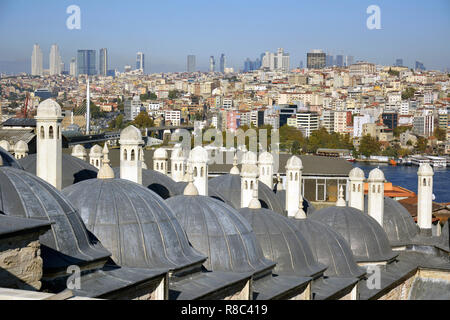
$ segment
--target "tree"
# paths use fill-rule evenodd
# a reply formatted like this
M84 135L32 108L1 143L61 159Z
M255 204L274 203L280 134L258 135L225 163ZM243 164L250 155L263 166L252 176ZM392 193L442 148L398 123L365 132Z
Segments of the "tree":
M291 150L291 154L295 155L299 155L301 150L301 146L298 140L295 140L292 144Z
M149 99L152 100L157 100L157 95L155 93L151 92L150 92L148 96Z
M414 94L416 90L414 88L410 87L409 87L405 89L406 90L402 92L402 100L405 100L410 99L414 97Z
M393 131L394 138L395 137L399 137L401 133L403 133L410 129L410 127L404 126L400 126L396 127Z
M388 72L389 75L398 76L399 76L400 72L399 74L399 71L392 70L391 67Z
M147 101L149 98L148 94L141 94L140 96L140 100L143 101Z
M178 90L170 90L168 94L168 98L172 100L176 99L178 98L180 94Z
M428 140L426 138L422 137L418 137L415 147L416 150L421 153L424 153L427 148Z
M369 157L372 155L376 155L380 154L381 146L379 142L376 138L374 138L369 135L366 135L361 138L359 149L359 153L365 156L365 157Z
M145 111L141 111L138 116L137 115L132 124L139 128L148 128L153 127L154 123L153 119L149 117L148 113Z
M434 131L434 135L437 139L439 141L446 141L446 135L447 135L445 130L438 127L436 127Z

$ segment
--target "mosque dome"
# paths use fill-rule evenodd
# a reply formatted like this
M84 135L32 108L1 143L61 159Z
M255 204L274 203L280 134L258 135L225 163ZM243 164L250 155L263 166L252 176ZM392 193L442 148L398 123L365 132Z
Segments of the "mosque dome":
M259 156L259 164L273 164L274 160L272 154L266 151L266 152L261 153Z
M121 131L119 143L122 145L123 144L129 144L127 143L136 144L134 143L143 144L142 135L140 131L140 130L132 125L130 125Z
M365 270L357 265L350 247L344 238L330 227L318 221L308 218L304 219L289 219L290 223L296 227L307 242L318 262L323 264L328 267L324 273L324 275L330 277L348 278L361 277L365 272Z
M365 175L363 170L357 167L354 167L349 173L349 178L352 179L360 179L364 180L365 179Z
M385 177L383 171L382 171L378 168L374 168L376 169L371 170L369 174L368 181L383 182L385 181Z
M423 164L421 164L417 173L418 175L425 176L430 176L434 175L434 173L432 167L427 163Z
M357 209L350 207L340 207L334 206L315 211L309 218L323 223L329 226L335 231L342 235L349 245L353 253L356 262L378 262L387 261L393 259L396 255L392 250L387 236L385 232L375 219Z
M325 270L326 266L322 264L318 263L302 233L295 227L289 219L279 214L267 209L261 208L241 208L239 212L250 224L256 236L263 251L265 257L277 263L274 271L279 275L315 276Z
M12 155L4 149L0 147L0 166L11 167L18 169L23 170L23 166L19 163L17 159Z
M62 188L64 188L77 183L84 180L96 178L97 176L98 169L88 163L87 162L75 157L68 154L62 153ZM23 166L24 170L35 175L36 173L36 162L37 154L31 154L22 159L18 160L21 165Z
M295 170L299 170L303 169L303 167L302 162L300 158L296 156L291 156L293 157L289 158L286 164L286 169Z
M172 212L164 202L157 194L138 184L124 179L91 179L64 189L63 192L79 211L82 218L88 229L100 239L105 246L112 254L112 260L122 266L145 268L168 268L172 270L177 270L195 264L201 264L206 258L190 246L185 233Z
M213 178L208 181L208 195L223 201L238 210L241 208L241 177L236 174L226 174ZM268 186L263 183L258 183L259 200L263 208L266 208L278 213L284 214L283 206L275 194Z
M156 149L153 155L153 159L160 160L167 160L168 158L168 154L165 148L159 148L157 149Z
M36 117L38 118L57 117L61 117L61 108L60 106L55 100L51 99L46 99L46 100L40 103L37 108L37 112Z
M41 254L44 264L44 268L50 272L61 269L65 270L69 266L75 264L81 266L89 264L103 265L107 260L110 254L94 236L89 233L76 210L65 196L45 181L25 171L7 167L0 167L0 212L6 215L54 222L50 230L40 237L41 247Z
M100 146L96 144L97 145L95 145L90 149L89 156L92 157L102 157L102 147L100 147Z
M175 214L178 220L187 234L189 241L194 247L205 255L209 257L204 265L206 269L213 271L250 272L256 273L274 266L273 262L266 259L253 232L248 222L233 208L222 202L207 196L186 196L182 195L171 198L165 201Z
M400 246L412 243L413 238L418 235L419 230L410 213L397 201L388 197L384 197L384 204L383 227L392 246ZM368 198L366 195L364 208L366 215L368 212Z

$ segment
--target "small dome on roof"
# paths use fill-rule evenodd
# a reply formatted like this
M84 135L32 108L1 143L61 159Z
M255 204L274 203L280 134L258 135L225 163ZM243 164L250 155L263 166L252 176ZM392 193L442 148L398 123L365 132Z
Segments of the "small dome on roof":
M286 169L295 170L299 170L303 169L303 167L302 162L300 158L296 156L292 156L287 162L286 167Z
M98 145L97 144L93 146L90 150L89 156L92 157L101 157L102 155L102 148Z
M171 160L185 160L185 159L182 147L180 146L173 148L171 155Z
M156 160L167 160L168 158L168 154L165 148L159 148L157 149L156 149L153 155L153 159Z
M241 177L236 174L227 174L212 178L208 182L208 195L223 201L238 210L241 208ZM268 186L263 183L258 183L258 197L262 207L266 208L281 214L285 214L284 212L283 205L273 191Z
M365 175L363 170L357 167L355 167L350 171L349 176L350 179L355 179L359 180L361 179L365 179Z
M412 239L418 234L419 229L411 215L401 203L389 197L384 197L384 204L383 227L392 246L401 246L413 243ZM364 208L366 215L368 211L368 197L365 195L364 202L365 200Z
M249 177L249 176L253 177L257 177L259 172L258 167L254 164L248 164L244 163L241 168L241 176L245 177Z
M25 142L21 140L20 140L15 144L14 148L14 152L21 152L25 153L29 151L28 144Z
M391 260L397 255L392 250L387 236L385 232L375 219L357 209L350 207L339 207L334 206L322 209L314 212L309 218L326 224L345 238L350 247L357 262L385 262Z
M36 176L24 171L8 167L0 167L0 212L7 215L25 218L37 219L54 222L51 227L40 239L44 269L51 271L65 272L68 266L76 264L80 266L84 265L105 263L110 254L96 238L88 232L78 213L71 203L64 195L49 184Z
M86 150L83 145L78 144L73 147L71 155L75 157L80 156L86 156L87 154Z
M10 143L8 141L4 140L0 140L0 148L1 148L8 152L12 152L13 150Z
M272 154L266 151L266 152L261 153L259 156L259 163L262 164L273 164L274 160Z
M139 129L132 125L130 125L121 131L119 144L141 144L143 143L142 136L142 135Z
M243 155L241 163L243 164L247 164L256 165L257 163L257 156L254 152L250 151L246 152Z
M122 266L145 268L167 268L171 270L178 270L194 264L201 264L206 258L193 248L189 243L185 233L172 212L158 195L139 184L123 179L91 179L64 189L63 192L79 211L81 216L88 229L100 239L107 249L111 251L114 262Z
M434 175L434 173L432 167L427 163L423 163L425 164L421 164L418 170L417 174L423 176L430 176Z
M250 224L257 238L266 258L276 262L275 272L280 275L315 276L325 270L326 266L318 263L302 233L295 227L289 219L268 209L262 209L241 208L239 212Z
M328 267L324 273L325 276L332 277L337 277L350 278L362 276L365 272L365 270L357 265L350 247L344 238L330 227L318 221L307 218L302 220L294 219L289 219L299 230L301 234L306 240L314 255L317 260Z
M208 160L208 153L206 149L201 146L198 146L196 147L190 151L189 157L189 161L192 162L207 162Z
M37 108L37 112L36 116L37 118L44 117L42 118L51 117L61 117L61 108L60 106L55 100L51 99L46 99L45 101L41 102Z
M383 171L378 168L374 168L376 169L371 170L369 174L368 181L377 182L383 182L385 181L385 177Z
M208 260L204 263L205 268L211 271L246 272L256 273L266 269L274 265L274 263L266 259L256 238L249 223L234 209L224 203L210 197L204 196L176 196L165 201L175 214L186 233L190 243L198 250L205 255L208 256Z

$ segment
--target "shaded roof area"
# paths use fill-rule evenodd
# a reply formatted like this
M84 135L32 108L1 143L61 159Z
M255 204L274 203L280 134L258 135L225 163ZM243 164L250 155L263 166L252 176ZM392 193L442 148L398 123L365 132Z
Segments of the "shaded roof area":
M440 204L432 201L432 211L433 215L432 222L442 221L443 222L447 221L450 215L450 210L447 204ZM417 214L418 196L416 195L407 199L403 199L398 201L402 206L406 208L406 209L414 219L417 223Z
M4 140L8 141L11 145L13 147L17 142L21 140L29 144L36 136L33 129L18 129L0 128L0 140Z
M36 119L34 118L10 118L1 124L1 125L5 127L15 127L19 126L22 127L36 127Z
M50 228L52 222L42 220L8 216L4 215L0 210L0 238L9 237L17 235L24 233L33 232L44 232Z
M87 162L72 156L70 154L62 153L62 188L64 188L74 184L88 179L92 179L97 177L98 169L91 165ZM24 170L35 175L36 173L36 166L37 154L31 154L18 161L23 166Z
M342 176L347 176L353 167L351 163L343 159L308 155L299 156L303 163L303 174L306 175ZM222 174L229 173L233 165L232 163L233 155L229 156L232 161L228 164L226 163L227 157L226 153L222 153L221 156L215 154L214 158L221 159L223 164L214 163L209 165L208 170L210 174ZM120 149L116 148L110 150L109 156L110 158L112 167L118 167L120 164ZM283 153L279 155L279 173L285 174L285 167L288 160L292 155ZM148 168L153 168L153 154L155 150L144 150L144 158ZM167 149L169 159L168 160L169 165L168 167L170 172L171 155L172 151ZM241 169L241 165L237 166Z
M1 157L3 162L3 166L7 167L11 167L22 170L24 169L23 167L18 161L15 157L8 152L2 148L0 146L0 157Z

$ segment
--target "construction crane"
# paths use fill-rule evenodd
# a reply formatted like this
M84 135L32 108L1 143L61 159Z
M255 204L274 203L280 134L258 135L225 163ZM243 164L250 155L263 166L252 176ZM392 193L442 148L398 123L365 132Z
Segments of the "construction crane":
M29 92L26 93L26 98L24 106L20 109L22 110L16 114L16 118L28 118L28 108L29 96Z

